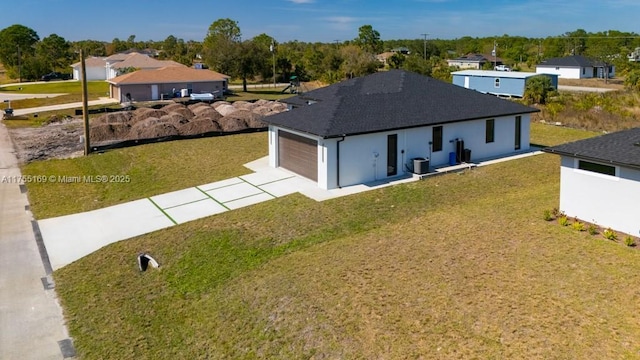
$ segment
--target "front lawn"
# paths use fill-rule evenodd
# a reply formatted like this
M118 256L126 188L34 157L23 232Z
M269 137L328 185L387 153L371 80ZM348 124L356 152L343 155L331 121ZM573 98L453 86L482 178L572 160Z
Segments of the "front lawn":
M300 195L292 195L113 244L55 272L56 287L80 359L194 359L320 359L324 358L463 359L635 358L640 351L640 316L636 314L637 284L640 280L640 253L635 249L543 220L543 212L557 206L559 187L559 157L545 154L318 203ZM207 168L214 177L239 151L216 138L199 144L222 159ZM160 261L162 267L139 273L135 255L146 250ZM548 130L562 135L566 128L533 125L534 143L544 143ZM565 142L593 134L565 132ZM161 173L149 168L148 177L167 184ZM127 160L141 162L141 153ZM192 146L176 141L171 147ZM267 143L265 135L256 141Z

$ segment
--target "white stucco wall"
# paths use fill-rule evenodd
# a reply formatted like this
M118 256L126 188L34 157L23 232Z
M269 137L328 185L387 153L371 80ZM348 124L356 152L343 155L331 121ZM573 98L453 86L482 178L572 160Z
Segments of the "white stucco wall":
M536 66L536 73L547 74L553 74L557 75L561 78L572 79L588 78L592 77L593 73L593 68L586 68L584 76L582 73L582 68L577 67L569 68L561 67L557 68L554 66Z
M495 118L495 142L485 143L486 119L455 123L443 124L443 150L436 152L430 151L432 139L432 126L402 130L352 136L341 138L322 139L298 132L290 131L297 134L318 140L318 187L325 189L329 189L387 179L387 135L398 134L398 144L397 155L398 173L394 177L406 175L411 167L413 157L429 158L431 166L446 165L449 160L449 152L455 152L454 138L463 139L465 148L471 149L471 161L514 153L515 129L515 116ZM269 165L278 168L277 139L277 127L269 126ZM521 122L521 152L530 148L530 114L523 114ZM340 161L337 160L339 145ZM338 185L338 162L340 179Z
M86 71L87 81L106 80L106 72L104 67L100 66L101 67L86 67ZM76 80L80 80L81 76L81 67L73 67L73 78Z
M616 167L616 176L611 176L578 169L577 159L563 156L561 160L560 197L560 210L570 217L576 217L584 221L594 223L603 227L610 227L616 231L636 236L640 236L640 212L637 207L640 202L640 171L622 167Z

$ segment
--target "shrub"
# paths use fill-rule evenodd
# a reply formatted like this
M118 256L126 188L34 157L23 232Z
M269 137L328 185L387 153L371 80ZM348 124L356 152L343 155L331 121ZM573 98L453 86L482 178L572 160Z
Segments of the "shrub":
M568 226L569 224L569 219L565 216L560 216L562 217L558 218L558 223L562 226Z
M610 228L608 228L604 230L603 235L606 239L614 241L617 239L617 236L615 232Z
M585 231L586 229L584 223L581 222L577 220L574 223L573 221L572 227L574 230L581 231Z
M552 214L550 210L544 210L543 217L543 218L545 221L549 221L553 220L553 218Z
M626 236L624 240L625 245L631 247L637 246L636 245L634 238L630 236Z
M596 235L598 232L596 225L590 224L587 229L588 233L591 235Z

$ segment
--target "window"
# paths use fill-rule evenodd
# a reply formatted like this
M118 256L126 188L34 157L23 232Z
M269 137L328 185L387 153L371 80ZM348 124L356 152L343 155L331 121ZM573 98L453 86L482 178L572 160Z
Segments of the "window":
M489 119L487 120L486 121L486 143L493 143L495 139L495 120L493 119Z
M521 146L521 137L522 117L520 116L516 116L515 121L515 139L514 150L520 150Z
M442 151L443 143L443 127L441 126L434 126L432 132L432 151L435 152Z
M494 83L494 87L496 88L500 88L500 78L495 78Z
M607 175L616 176L616 170L614 166L605 165L586 161L580 160L578 162L578 169L594 172Z

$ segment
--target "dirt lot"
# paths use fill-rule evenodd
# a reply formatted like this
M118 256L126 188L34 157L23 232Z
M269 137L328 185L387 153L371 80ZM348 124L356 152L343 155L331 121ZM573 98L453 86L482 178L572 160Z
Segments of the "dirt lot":
M287 106L279 102L260 100L252 103L243 101L231 103L222 101L211 104L199 103L188 105L176 103L165 106L159 109L147 108L105 114L91 120L90 137L92 146L97 146L130 140L154 139L175 136L194 136L205 133L217 133L234 132L267 127L262 118L287 110ZM19 161L23 163L54 158L69 158L84 155L84 132L81 118L70 118L62 119L52 118L45 126L34 128L18 128L9 130Z

